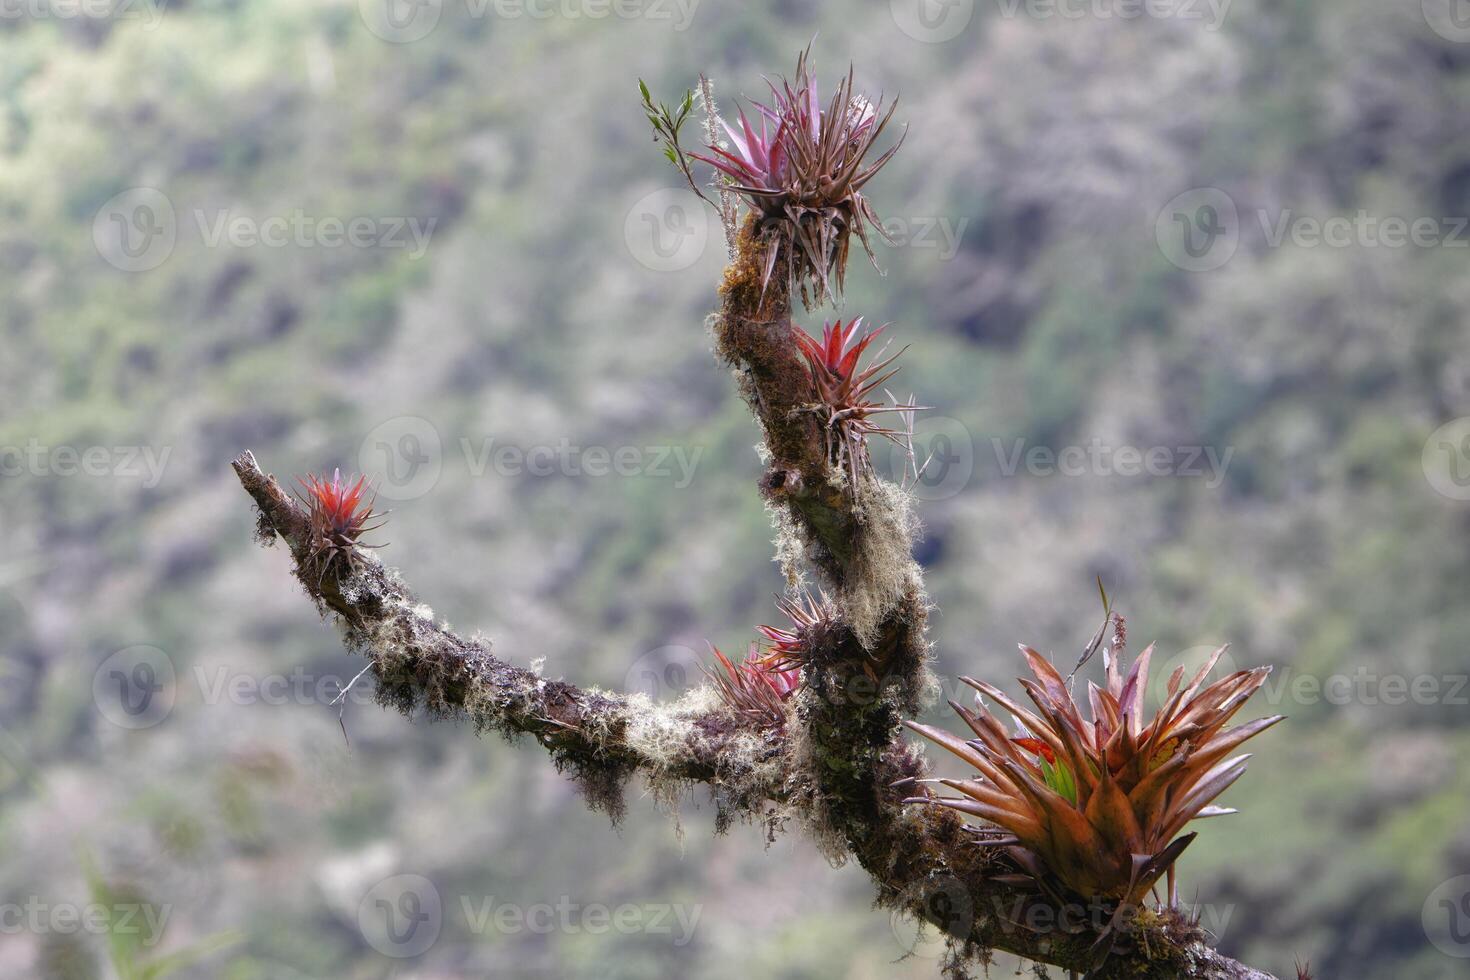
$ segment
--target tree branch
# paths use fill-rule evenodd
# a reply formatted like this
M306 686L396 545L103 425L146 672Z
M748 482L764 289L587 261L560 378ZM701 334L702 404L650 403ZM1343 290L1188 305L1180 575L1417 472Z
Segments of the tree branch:
M436 624L431 613L394 574L368 555L361 555L352 573L342 577L334 565L322 576L310 560L306 510L258 465L248 450L232 462L233 469L259 509L263 541L279 536L290 547L299 581L322 613L336 613L344 627L348 646L369 656L379 702L405 712L424 710L435 718L468 718L479 731L494 730L509 736L530 735L551 752L555 762L583 784L593 805L621 814L621 785L638 771L655 784L672 787L690 780L710 784L725 807L749 809L760 799L780 800L783 739L739 726L700 688L672 705L653 705L648 699L582 689L495 658L486 642L464 639Z
M792 585L806 562L835 595L837 614L806 635L801 688L791 699L784 725L764 724L733 712L705 685L670 705L555 682L496 658L486 643L463 639L439 626L394 573L363 553L349 566L312 562L308 513L246 452L232 463L260 511L262 539L283 538L295 559L296 575L320 611L340 617L349 646L369 656L381 704L470 720L480 729L533 737L584 787L591 803L620 815L623 784L635 773L647 778L657 797L670 800L692 782L712 787L722 828L737 817L762 821L773 831L787 818L798 819L829 858L853 857L871 874L883 904L931 921L951 938L951 972L998 949L1104 980L1127 977L1157 980L1274 980L1214 952L1197 926L1172 909L1139 909L1126 921L1112 920L1110 956L1100 958L1099 942L1115 910L1059 909L1014 879L1015 868L976 843L952 809L902 805L911 783L929 772L920 752L901 737L900 718L917 713L931 684L922 575L910 556L914 524L905 492L865 471L855 487L831 462L815 416L802 410L810 389L790 318L790 292L784 283L760 284L766 260L753 221L747 221L721 290L723 303L713 322L719 355L738 373L740 389L763 430L769 458L759 487L779 517Z

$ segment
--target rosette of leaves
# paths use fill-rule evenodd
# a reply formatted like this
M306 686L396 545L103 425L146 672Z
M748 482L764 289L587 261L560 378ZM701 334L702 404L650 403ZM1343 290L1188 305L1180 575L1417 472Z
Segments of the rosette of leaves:
M364 476L349 484L337 469L330 481L313 473L298 481L302 489L296 494L308 510L308 540L306 563L317 574L319 583L335 565L339 574L355 570L359 547L378 547L361 542L362 536L383 526L387 515L374 510L375 495Z
M703 669L718 691L722 700L737 716L761 726L776 727L784 726L786 719L785 701L799 688L799 671L795 669L776 669L764 663L756 645L752 644L743 663L733 662L716 647L710 646L718 666Z
M922 408L911 403L898 404L887 391L889 402L878 401L874 394L898 372L892 365L903 351L887 356L881 350L874 363L862 367L862 357L886 327L862 335L863 321L860 316L844 324L840 321L825 324L821 341L794 327L796 342L807 364L816 410L823 430L829 462L847 471L850 486L855 492L860 474L871 467L866 440L869 435L881 435L908 451L913 412ZM881 422L878 416L894 412L907 426L898 430Z
M1283 719L1278 714L1231 727L1230 722L1265 681L1270 668L1242 670L1207 685L1206 680L1226 648L1219 649L1192 677L1180 666L1169 678L1163 705L1147 718L1144 698L1153 647L1143 652L1124 676L1117 658L1109 658L1105 688L1088 682L1088 717L1074 700L1068 683L1045 657L1024 645L1021 649L1033 677L1020 680L1034 708L1028 708L991 685L968 677L960 679L979 694L975 711L950 702L975 737L967 739L911 720L904 724L963 759L977 775L928 781L959 792L956 798L916 797L909 800L952 808L980 821L976 834L983 844L1004 848L1034 882L1059 900L1070 896L1138 904L1197 835L1183 832L1193 820L1236 812L1212 803L1245 772L1249 756L1231 754L1243 743ZM987 698L1014 716L1023 733L1014 736L982 703Z
M768 103L750 102L755 122L740 108L736 127L720 119L730 147L711 141L706 153L688 152L680 145L680 131L694 103L691 90L677 106L654 105L646 85L640 82L644 109L667 156L679 168L695 192L708 201L694 179L689 158L711 164L727 181L726 187L741 197L755 220L757 238L764 248L763 294L780 256L785 256L787 278L808 309L842 293L851 238L855 234L876 267L868 232L870 226L887 241L887 235L863 190L902 145L903 135L873 160L868 157L897 110L896 99L884 110L882 97L875 102L855 91L852 68L824 105L806 50L799 56L794 78L767 83L772 95Z
M777 596L776 607L788 618L788 626L759 625L756 630L765 638L767 648L761 662L770 668L780 670L797 670L807 661L812 640L817 631L828 628L836 617L836 609L829 597L819 590L816 595L804 592L799 596Z

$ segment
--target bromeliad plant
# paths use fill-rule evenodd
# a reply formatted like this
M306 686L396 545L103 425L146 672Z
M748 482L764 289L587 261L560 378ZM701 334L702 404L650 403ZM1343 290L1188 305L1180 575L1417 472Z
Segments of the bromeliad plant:
M1072 696L1070 685L1044 656L1025 646L1021 649L1034 678L1020 681L1036 710L1031 711L990 684L965 677L961 681L1010 712L1023 732L1015 737L976 698L976 711L949 702L976 737L966 740L941 729L909 721L910 728L959 756L979 774L975 778L932 780L962 794L956 798L915 797L908 800L949 807L984 821L976 830L983 844L1004 848L1041 890L1061 901L1069 895L1136 905L1168 871L1170 904L1174 903L1172 865L1196 835L1181 833L1193 819L1235 812L1211 804L1244 773L1249 755L1230 756L1239 745L1282 720L1280 715L1226 727L1266 678L1270 668L1240 671L1208 685L1204 682L1226 648L1222 648L1188 681L1182 666L1169 677L1164 705L1147 720L1144 705L1152 647L1144 651L1123 676L1116 647L1106 663L1106 689L1088 684L1089 718L1085 718Z
M815 596L804 592L799 597L781 596L776 597L776 606L789 619L789 626L781 627L766 625L757 626L757 630L765 638L767 649L761 661L766 668L781 671L795 671L805 664L809 656L810 646L816 632L826 628L835 621L837 613L835 606L825 592L819 590Z
M697 194L705 196L694 181L688 157L710 164L728 181L725 187L739 195L755 218L757 236L764 246L763 295L780 255L786 255L786 275L809 309L842 292L851 237L855 233L876 267L867 228L869 224L887 241L888 235L862 190L901 146L904 134L877 158L865 163L867 156L891 120L897 105L896 99L884 112L881 97L876 103L855 92L852 69L823 108L817 81L810 70L808 49L799 56L794 79L769 82L770 104L752 103L758 126L740 109L738 128L719 120L729 138L730 149L711 141L707 155L683 150L678 133L693 103L692 91L677 107L654 106L646 86L640 83L645 109L656 135Z
M363 535L382 527L387 515L373 510L375 497L364 475L349 485L342 477L338 468L330 481L313 473L298 481L302 489L295 494L307 508L309 537L306 564L317 573L319 588L333 564L342 563L338 575L355 571L359 556L358 548L375 547L360 540Z
M886 347L879 353L875 363L859 368L863 355L886 326L862 335L862 317L855 318L844 325L841 321L825 324L821 341L794 327L796 341L807 364L816 412L822 425L829 463L846 471L853 491L859 486L859 474L871 468L866 439L870 435L880 435L911 452L913 413L923 407L910 403L899 404L890 394L888 403L876 401L874 395L899 369L891 367L904 350L885 357ZM896 413L906 424L904 429L894 429L879 422L876 417L883 413Z
M775 669L765 663L756 645L752 643L744 662L736 664L711 644L711 649L718 664L717 668L704 668L705 673L715 686L723 702L737 715L760 725L778 728L786 723L785 701L800 687L799 669Z
M794 595L777 603L791 623L759 628L765 642L735 661L714 648L707 687L666 711L639 699L586 690L507 663L481 642L438 625L393 573L367 562L350 586L324 589L301 576L320 609L338 614L380 678L380 699L409 713L471 718L477 729L530 734L584 785L592 802L619 813L623 781L640 771L661 799L695 780L715 786L721 822L736 814L764 821L772 834L789 816L812 828L828 853L840 846L873 874L885 903L945 926L954 974L995 947L1076 970L1096 957L1046 932L1013 929L998 916L956 917L936 900L958 885L966 902L1044 894L1138 901L1170 867L1192 837L1182 831L1193 818L1222 812L1211 803L1245 768L1231 750L1278 719L1224 727L1264 680L1264 671L1239 673L1206 687L1209 665L1190 681L1176 671L1163 709L1146 722L1142 709L1149 653L1124 678L1111 662L1105 689L1090 690L1091 718L1084 720L1066 679L1030 649L1032 711L977 680L965 682L1015 715L1024 731L1010 733L982 706L974 712L955 706L976 737L968 740L920 724L912 727L964 758L975 777L938 781L959 793L954 799L918 798L977 818L982 842L1009 849L1017 868L979 859L949 809L916 820L891 787L928 785L926 762L900 741L896 712L915 711L929 685L926 593L912 550L912 522L904 500L871 474L867 437L885 435L907 452L906 482L925 473L914 452L915 401L877 400L894 365L857 320L827 325L819 340L791 326L790 280L766 291L777 265L822 301L840 290L852 232L867 246L866 221L877 222L861 190L897 148L864 161L893 114L854 95L851 73L824 108L803 54L794 81L772 86L773 102L726 129L733 148L723 147L707 79L700 88L721 216L731 254L713 330L720 359L737 370L769 455L762 484L781 524L778 554L792 576L812 564L837 597ZM262 513L262 527L288 540L302 564L339 579L362 555L357 550L374 517L364 481L303 480L309 522L247 452L233 466ZM1177 911L1144 924L1122 975L1226 977L1257 976L1210 952ZM673 107L655 106L645 85L643 103L656 134L701 198L679 135L694 109L693 92ZM1109 610L1079 669L1114 625L1112 653L1125 646L1122 627ZM846 697L861 668L873 683L871 697ZM824 459L808 413L820 418L827 452ZM736 229L737 196L751 212Z

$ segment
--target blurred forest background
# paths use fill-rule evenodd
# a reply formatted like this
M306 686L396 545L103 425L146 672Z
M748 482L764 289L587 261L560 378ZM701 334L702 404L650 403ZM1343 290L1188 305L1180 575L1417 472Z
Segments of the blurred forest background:
M1016 0L871 0L858 4L560 0L552 7L368 0L14 0L0 17L0 901L0 977L131 977L200 942L222 947L176 977L933 977L940 948L873 907L860 869L830 869L802 838L740 825L717 837L707 799L686 800L676 823L633 787L626 822L614 829L533 749L381 711L357 688L340 723L331 697L361 669L289 579L286 553L252 544L253 514L227 463L247 447L280 477L333 467L369 473L393 511L382 552L446 622L491 636L500 654L582 683L669 695L696 678L706 639L736 652L773 616L772 528L754 489L757 433L703 327L725 256L718 221L690 204L638 111L637 78L670 100L708 73L723 111L792 66L809 37L825 80L855 63L861 89L901 94L906 145L869 191L899 244L877 249L885 278L855 255L843 313L885 322L909 349L896 392L936 408L919 433L942 461L919 488L939 673L1011 682L1021 640L1070 661L1100 620L1097 576L1129 619L1134 648L1158 640L1155 680L1225 640L1237 665L1279 665L1259 708L1292 716L1255 746L1256 762L1182 862L1183 886L1227 952L1283 976L1299 956L1329 980L1420 980L1464 976L1470 784L1465 674L1470 671L1470 248L1470 45L1463 0L1228 0L1128 18L1105 0L1059 8ZM675 907L700 918L689 936L655 930L501 928L472 913L489 903ZM401 874L427 878L443 903L436 942L408 959L361 927L371 890ZM116 942L45 913L121 895L169 917L161 935ZM1427 221L1408 243L1360 217ZM41 927L14 927L25 908L42 910ZM131 682L157 695L141 713Z

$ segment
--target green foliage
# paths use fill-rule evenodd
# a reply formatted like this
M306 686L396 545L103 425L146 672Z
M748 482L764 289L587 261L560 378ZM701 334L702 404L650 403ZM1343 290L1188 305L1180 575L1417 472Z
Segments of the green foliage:
M693 176L691 162L680 140L682 129L695 102L693 89L688 90L675 108L663 103L654 104L649 88L643 80L639 79L638 83L642 100L642 107L649 122L653 128L656 142L662 142L664 157L675 165L684 176L691 189L704 200L709 201Z

